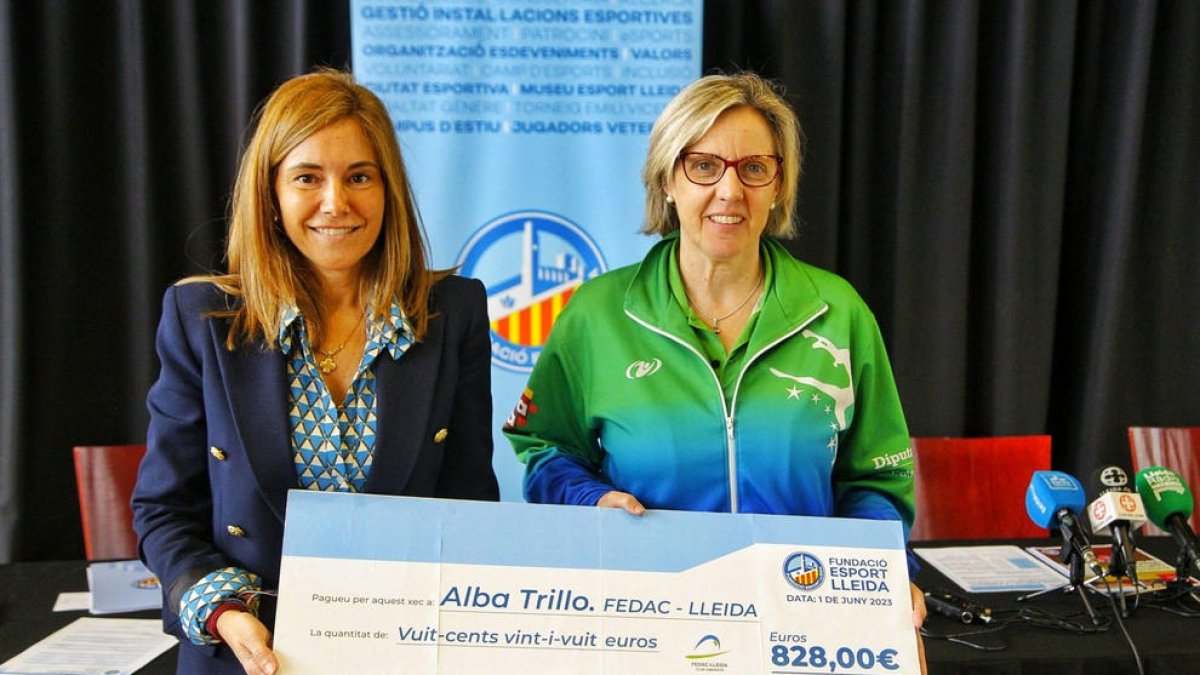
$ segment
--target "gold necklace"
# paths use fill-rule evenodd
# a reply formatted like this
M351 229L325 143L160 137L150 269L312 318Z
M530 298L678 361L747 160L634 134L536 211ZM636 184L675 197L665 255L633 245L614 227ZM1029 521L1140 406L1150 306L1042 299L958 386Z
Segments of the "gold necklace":
M687 291L686 284L684 285L685 295L693 307L702 315L711 317L712 331L716 334L720 334L719 322L729 318L745 307L745 306L755 294L763 282L763 276L760 274L755 284L751 289L747 296L731 311L723 315L710 314L701 307L692 299Z
M342 351L350 338L363 320L365 316L364 313L355 324L347 335L335 349L328 351L317 348L318 353L325 357L318 362L318 366L321 373L327 375L335 372L337 368L337 364L334 357Z

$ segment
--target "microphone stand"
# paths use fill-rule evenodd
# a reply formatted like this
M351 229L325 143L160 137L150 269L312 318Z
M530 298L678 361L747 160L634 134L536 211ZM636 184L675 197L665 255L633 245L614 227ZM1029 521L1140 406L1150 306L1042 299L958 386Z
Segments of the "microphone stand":
M1053 592L1064 592L1068 593L1073 591L1077 593L1093 625L1100 626L1104 623L1096 613L1087 596L1088 587L1084 577L1085 571L1083 558L1075 552L1069 542L1064 541L1060 547L1059 558L1069 567L1069 578L1067 583L1058 587L1034 592L1018 597L1017 602L1023 602Z
M1095 612L1087 596L1087 587L1084 578L1084 562L1083 557L1075 553L1065 542L1064 547L1068 553L1068 560L1070 567L1070 573L1069 586L1073 586L1084 606L1094 626L1100 626L1102 622Z
M1193 588L1188 580L1192 576L1193 568L1200 574L1200 564L1195 557L1191 553L1186 546L1181 546L1177 554L1175 563L1176 567L1176 578L1171 584L1190 590Z
M1117 579L1118 588L1116 593L1120 614L1124 619L1130 617L1132 613L1127 603L1126 594L1121 587L1121 577L1129 578L1135 592L1140 592L1141 582L1137 575L1136 545L1130 532L1127 536L1120 536L1120 530L1114 530L1112 541L1108 574ZM1132 557L1127 554L1131 551L1135 552Z

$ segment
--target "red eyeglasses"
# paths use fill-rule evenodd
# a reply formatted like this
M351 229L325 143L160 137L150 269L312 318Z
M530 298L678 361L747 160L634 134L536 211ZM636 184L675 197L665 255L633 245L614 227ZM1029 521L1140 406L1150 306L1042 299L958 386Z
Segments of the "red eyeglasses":
M750 155L734 160L729 160L714 154L695 152L685 152L680 155L680 160L685 177L694 184L707 186L718 183L723 177L727 169L733 167L741 183L747 187L763 187L773 182L780 173L781 157L774 155Z

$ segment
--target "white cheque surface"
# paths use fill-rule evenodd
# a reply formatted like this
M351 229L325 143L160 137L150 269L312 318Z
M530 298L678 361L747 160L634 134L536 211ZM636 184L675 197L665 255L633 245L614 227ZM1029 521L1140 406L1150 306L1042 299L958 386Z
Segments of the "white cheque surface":
M915 640L911 626L906 558L899 523L859 520L651 511L640 519L613 509L472 502L292 491L289 501L274 645L287 673L385 672L421 674L640 673L919 673Z

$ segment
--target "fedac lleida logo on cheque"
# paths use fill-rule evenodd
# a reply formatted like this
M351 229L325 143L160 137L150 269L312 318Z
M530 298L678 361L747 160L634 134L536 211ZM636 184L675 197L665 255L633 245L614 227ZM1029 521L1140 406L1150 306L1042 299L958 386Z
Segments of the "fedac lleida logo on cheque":
M461 275L480 279L487 288L493 364L519 373L531 371L556 319L580 284L606 271L607 267L599 248L582 228L562 216L544 211L527 210L502 215L479 228L466 243L458 259Z

